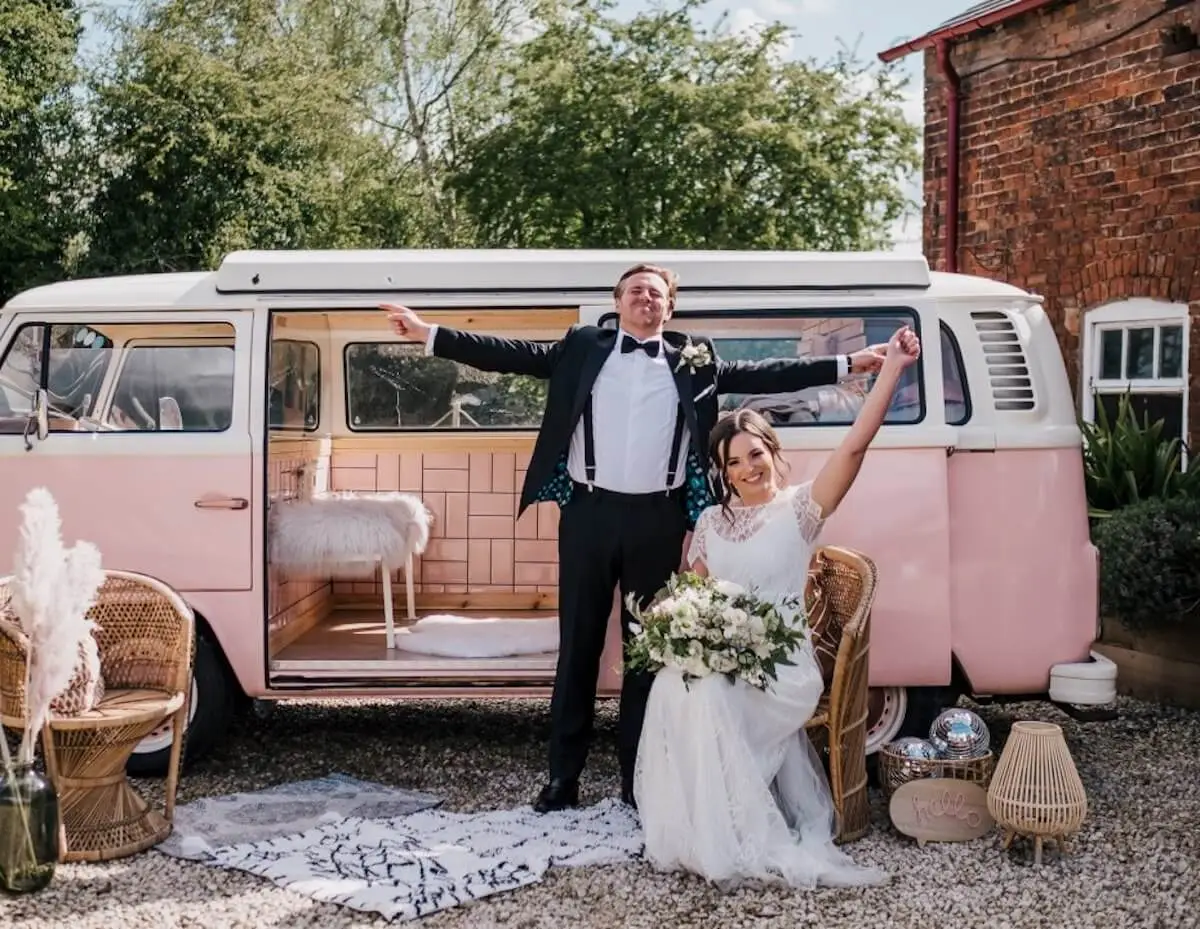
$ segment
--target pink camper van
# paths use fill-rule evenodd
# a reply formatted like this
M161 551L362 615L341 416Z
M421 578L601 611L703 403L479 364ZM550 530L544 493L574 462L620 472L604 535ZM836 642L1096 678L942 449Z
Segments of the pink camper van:
M0 314L0 511L9 527L27 490L46 485L60 504L66 537L96 542L107 566L155 575L179 591L196 611L200 632L188 743L192 758L212 748L245 698L271 701L293 697L547 696L554 672L557 509L545 502L516 518L517 495L542 411L544 383L522 376L481 374L393 339L379 302L404 302L433 322L524 339L553 341L576 322L600 322L612 309L611 288L623 269L645 259L677 269L683 286L673 328L710 334L727 359L850 352L908 323L923 339L923 360L895 403L850 496L826 528L825 541L862 549L878 563L880 584L872 625L870 750L927 721L952 693L996 696L1041 694L1073 704L1108 703L1115 694L1115 668L1091 652L1098 630L1096 553L1089 540L1076 414L1060 352L1038 298L1011 286L973 277L931 273L923 257L892 254L685 252L235 252L214 271L72 281L34 289L12 299ZM295 573L270 563L272 510L300 497L337 491L410 493L435 517L425 552L381 585L378 574ZM807 479L841 438L855 411L845 392L821 388L772 398L726 397L724 404L754 403L780 425L795 480ZM503 656L438 655L405 644L412 611L475 618L509 616L530 618L527 646ZM169 734L157 733L138 748L130 767L146 773L164 768ZM600 690L611 697L619 687L619 634L613 622ZM0 560L11 562L12 530L0 536ZM384 610L396 618L391 648Z

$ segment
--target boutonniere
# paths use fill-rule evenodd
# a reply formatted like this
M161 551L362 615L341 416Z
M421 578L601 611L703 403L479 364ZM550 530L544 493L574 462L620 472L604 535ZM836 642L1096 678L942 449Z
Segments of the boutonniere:
M707 345L689 342L680 350L680 360L676 370L680 370L686 365L694 372L712 364L712 355Z

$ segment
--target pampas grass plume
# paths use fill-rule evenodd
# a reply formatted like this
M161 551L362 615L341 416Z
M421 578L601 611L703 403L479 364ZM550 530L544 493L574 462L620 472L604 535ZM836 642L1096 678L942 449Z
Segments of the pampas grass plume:
M51 702L68 687L76 669L80 643L91 634L95 624L86 616L104 579L99 550L89 542L80 542L68 550L61 542L61 522L56 501L46 488L31 490L21 508L22 519L10 585L11 605L29 641L28 677L26 684L27 726L23 734L19 758L24 763L31 763L37 735L49 717Z

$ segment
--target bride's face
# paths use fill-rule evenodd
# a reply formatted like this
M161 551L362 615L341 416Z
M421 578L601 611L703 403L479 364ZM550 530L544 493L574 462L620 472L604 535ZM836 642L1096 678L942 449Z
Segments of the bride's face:
M774 491L776 484L776 472L774 460L770 451L759 437L743 431L732 438L729 445L725 469L725 475L728 482L743 501L750 503L763 500Z

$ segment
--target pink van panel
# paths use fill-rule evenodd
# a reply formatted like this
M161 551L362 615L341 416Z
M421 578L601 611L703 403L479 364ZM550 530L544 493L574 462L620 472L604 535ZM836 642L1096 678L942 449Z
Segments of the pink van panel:
M870 449L852 488L824 527L818 543L855 549L867 555L876 563L878 578L870 632L869 683L873 686L931 686L949 683L951 671L950 515L946 490L947 457L944 448L907 449ZM791 465L790 481L797 483L813 479L830 453L789 450L785 455Z
M58 502L65 544L85 539L99 546L104 566L139 571L156 577L182 592L205 590L249 590L257 586L254 538L260 521L251 488L254 463L247 455L174 455L118 454L90 455L70 454L69 442L89 443L91 436L52 436L46 441L60 443L54 454L32 452L26 457L8 458L6 478L0 484L0 512L11 527L19 521L18 508L31 488L46 486ZM243 497L250 503L244 510L197 508L194 501L207 497ZM10 565L16 535L7 532L0 540L0 560ZM105 436L114 445L125 436Z
M1039 693L1048 690L1050 667L1056 663L1086 660L1097 633L1097 561L1088 531L1081 452L1073 449L999 451L994 453L958 453L951 458L949 468L951 505L954 516L951 529L953 557L953 647L975 691L981 693Z

